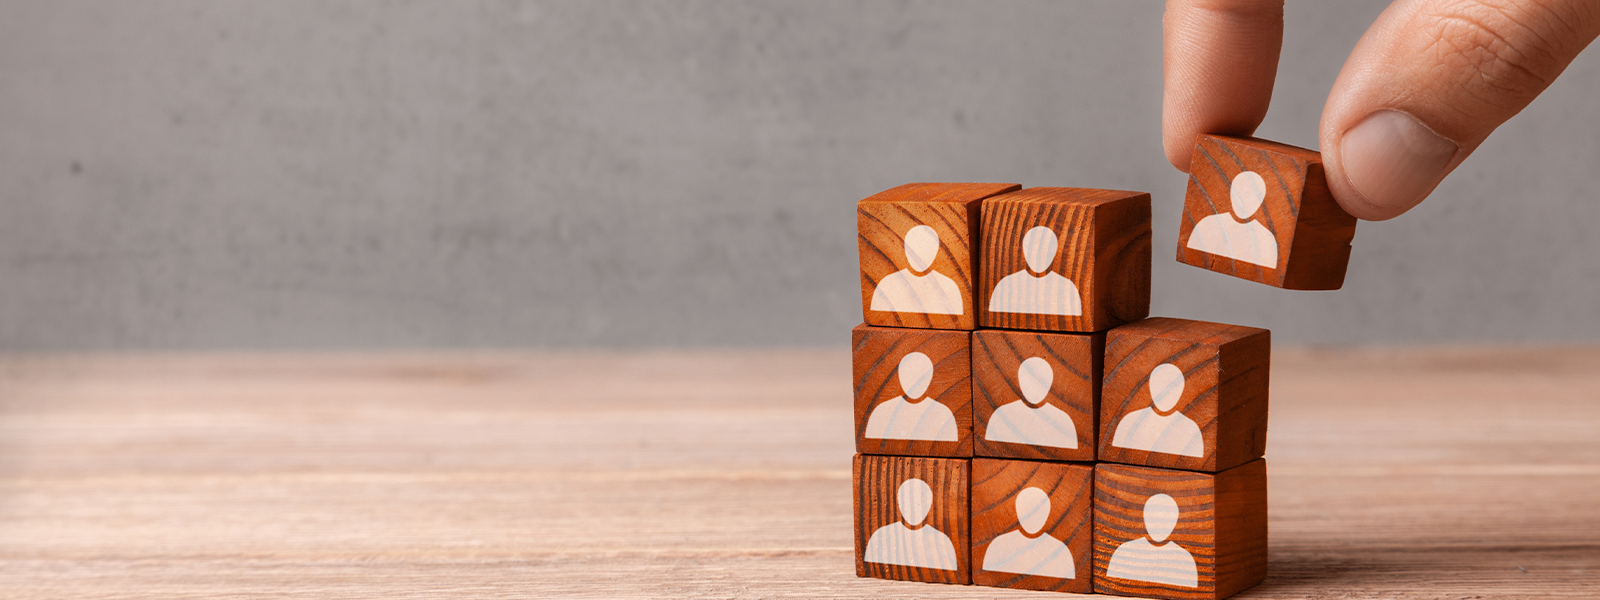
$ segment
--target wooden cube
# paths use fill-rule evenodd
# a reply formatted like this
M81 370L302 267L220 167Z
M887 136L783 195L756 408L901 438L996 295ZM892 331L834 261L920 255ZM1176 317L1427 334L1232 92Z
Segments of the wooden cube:
M920 328L972 330L977 322L973 299L978 261L976 257L980 203L984 198L1020 189L1017 184L959 183L912 183L893 188L858 202L858 240L864 320L869 325Z
M984 327L1077 332L1097 332L1148 316L1150 298L1151 214L1149 193L1077 188L1032 188L990 198L983 202L981 289L979 296L979 324Z
M1259 139L1200 135L1193 157L1183 219L1180 226L1177 257L1180 262L1281 288L1307 290L1332 290L1341 288L1349 261L1356 220L1336 203L1329 192L1319 152Z
M1090 593L1093 589L1092 537L1093 469L1091 465L976 458L972 462L971 520L972 534L972 582L979 585L1052 591Z
M1212 474L1102 463L1096 466L1094 488L1094 564L1095 590L1100 593L1167 599L1224 599L1265 580L1268 548L1266 469L1265 460L1259 459L1228 470Z
M858 576L912 581L969 584L969 506L970 460L893 456L857 455L853 461L855 553Z
M1181 319L1153 318L1115 328L1106 334L1099 459L1119 463L1214 472L1231 468L1263 456L1266 442L1270 356L1270 332L1264 329Z
M857 451L862 453L928 456L970 457L972 453L972 389L971 385L970 332L937 330L888 328L859 325L853 331L853 365Z
M973 367L974 456L1072 461L1093 461L1096 456L1096 439L1101 383L1104 333L1084 334L996 330L978 330L972 335Z

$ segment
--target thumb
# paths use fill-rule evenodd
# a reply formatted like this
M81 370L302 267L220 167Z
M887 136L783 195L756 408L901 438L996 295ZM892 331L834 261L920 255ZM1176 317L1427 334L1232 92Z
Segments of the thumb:
M1330 191L1347 212L1362 219L1381 220L1397 217L1419 203L1499 126L1537 98L1600 32L1600 3L1592 0L1399 0L1385 10L1356 46L1335 83L1325 107L1320 130L1320 143Z

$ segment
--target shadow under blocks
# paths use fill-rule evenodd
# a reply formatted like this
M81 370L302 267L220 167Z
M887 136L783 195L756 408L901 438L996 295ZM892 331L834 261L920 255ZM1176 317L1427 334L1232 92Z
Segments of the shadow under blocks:
M1163 598L1225 598L1262 582L1267 570L1266 427L1271 334L1265 329L1171 318L1150 318L1151 202L1147 193L1076 188L1021 188L1015 184L919 183L901 186L859 201L858 219L864 323L852 332L856 455L852 466L856 575L925 582Z

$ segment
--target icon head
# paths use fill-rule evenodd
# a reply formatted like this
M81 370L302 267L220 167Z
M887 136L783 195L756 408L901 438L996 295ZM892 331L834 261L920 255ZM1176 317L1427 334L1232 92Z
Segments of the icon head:
M932 227L925 225L920 225L909 230L905 236L904 250L909 265L912 271L920 273L930 269L935 259L940 246L940 241L937 233Z
M1181 370L1171 363L1163 363L1152 370L1148 382L1148 386L1153 405L1158 412L1165 413L1172 411L1182 397L1185 385L1184 376Z
M1048 393L1053 382L1053 370L1046 360L1038 357L1032 357L1023 361L1018 370L1018 384L1025 400L1028 405L1037 406L1041 404Z
M897 503L902 520L907 526L915 528L923 523L931 509L933 494L929 485L920 479L912 478L902 482L897 491Z
M1021 491L1016 498L1015 504L1019 525L1026 534L1031 535L1037 534L1047 522L1052 504L1047 494L1038 488L1034 487L1028 487Z
M1143 515L1146 528L1151 539L1158 543L1165 541L1174 529L1180 514L1177 504L1173 498L1165 494L1155 494L1145 502Z
M1026 232L1022 241L1022 250L1029 271L1036 273L1044 273L1053 262L1059 249L1059 238L1050 228L1043 226L1035 226Z
M1233 213L1238 220L1242 221L1247 220L1256 213L1264 201L1266 190L1264 179L1257 173L1252 171L1244 171L1234 177L1231 184L1230 193L1230 201Z
M919 352L912 352L903 357L897 368L898 377L904 394L909 401L922 398L930 385L933 372L933 365L931 361L926 355Z

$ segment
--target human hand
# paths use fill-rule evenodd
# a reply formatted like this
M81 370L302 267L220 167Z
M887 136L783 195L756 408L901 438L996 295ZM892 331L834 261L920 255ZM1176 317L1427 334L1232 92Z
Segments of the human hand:
M1600 0L1395 0L1360 39L1333 85L1322 115L1319 139L1328 185L1335 199L1350 215L1369 220L1385 220L1404 213L1420 202L1497 128L1535 99L1600 32ZM1168 0L1164 23L1163 143L1169 162L1187 172L1197 134L1250 135L1265 117L1270 100L1282 42L1284 0Z

